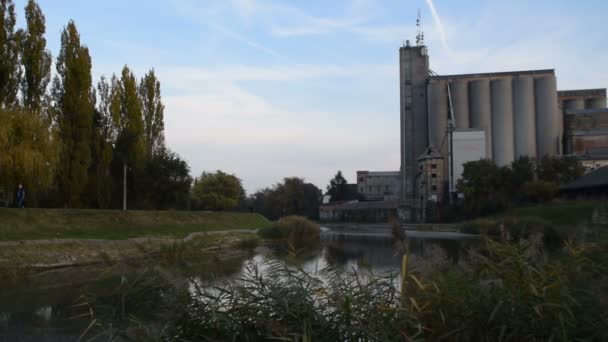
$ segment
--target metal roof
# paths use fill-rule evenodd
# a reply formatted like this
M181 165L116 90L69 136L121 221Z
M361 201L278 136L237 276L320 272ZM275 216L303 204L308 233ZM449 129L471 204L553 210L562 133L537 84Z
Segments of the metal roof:
M599 187L604 187L608 186L608 165L600 168L596 169L569 183L561 187L560 190L574 190Z

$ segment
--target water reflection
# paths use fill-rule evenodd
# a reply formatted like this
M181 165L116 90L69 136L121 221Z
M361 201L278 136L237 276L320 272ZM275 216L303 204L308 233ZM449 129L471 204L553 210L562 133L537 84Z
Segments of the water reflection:
M77 320L70 319L81 312L73 308L83 293L89 293L101 298L115 296L114 289L136 274L139 265L118 265L111 268L81 268L53 271L27 277L12 283L8 281L0 284L0 341L67 341L76 340L91 321L87 319ZM323 229L320 248L310 251L299 251L295 257L293 252L270 245L258 248L255 254L248 258L239 257L233 260L189 260L178 265L154 265L155 269L176 288L189 289L191 293L196 293L196 287L204 287L221 282L229 282L247 272L248 265L255 265L263 273L268 266L268 260L278 261L292 267L299 267L310 273L317 273L329 267L347 272L365 273L372 270L375 274L391 274L397 277L401 267L402 251L397 248L388 230L353 231ZM439 265L462 262L464 248L474 241L469 236L428 234L409 234L410 268L418 271L433 270Z

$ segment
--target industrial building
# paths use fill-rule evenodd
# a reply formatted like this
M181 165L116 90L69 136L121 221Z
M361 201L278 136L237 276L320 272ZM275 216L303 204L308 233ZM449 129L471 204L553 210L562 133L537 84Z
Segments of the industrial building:
M462 172L462 163L487 157L502 167L522 156L537 158L556 155L580 153L581 146L586 146L585 155L592 148L596 152L608 150L608 125L604 127L604 114L608 120L608 110L599 109L606 107L606 89L579 90L558 92L555 71L552 69L453 75L438 75L431 70L427 47L423 45L411 46L408 42L399 49L400 73L401 156L402 200L417 199L417 160L429 146L436 148L444 159L443 175L453 175L453 185ZM583 132L572 128L585 117L594 116L592 127ZM474 143L482 135L485 149ZM448 155L450 142L453 153ZM469 149L466 153L460 152L462 148ZM564 132L565 121L569 130Z
M357 171L357 191L364 199L369 201L392 200L399 200L400 196L400 171L382 171L378 172L362 171Z

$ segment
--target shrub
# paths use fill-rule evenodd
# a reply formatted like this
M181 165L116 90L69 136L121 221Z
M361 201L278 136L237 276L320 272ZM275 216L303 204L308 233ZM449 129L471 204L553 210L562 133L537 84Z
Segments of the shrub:
M464 223L461 228L461 232L471 234L477 234L497 237L500 236L511 241L516 242L530 238L534 234L542 234L543 244L551 249L558 247L563 245L563 239L558 233L554 226L548 221L538 217L508 217L499 220L495 219L479 219Z
M526 182L523 186L523 195L525 200L536 203L540 203L549 201L555 197L558 191L558 187L555 183L551 182L544 181L538 180L540 181L536 181Z
M252 250L256 248L259 244L260 242L259 238L255 237L250 237L239 241L237 245L239 249Z
M461 233L471 234L494 235L500 235L499 225L496 220L488 219L478 219L473 221L465 222L461 227Z
M261 229L257 232L261 237L267 239L282 240L296 247L302 247L319 244L320 227L315 223L303 217L297 216L288 216L283 218L282 218L271 227Z

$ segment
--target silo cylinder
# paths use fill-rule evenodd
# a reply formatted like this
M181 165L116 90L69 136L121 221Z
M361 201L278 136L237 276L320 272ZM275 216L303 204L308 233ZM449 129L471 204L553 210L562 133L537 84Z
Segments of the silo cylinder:
M582 99L571 99L569 100L565 100L564 103L564 109L576 110L580 110L585 109L585 101Z
M433 146L439 149L443 147L442 151L446 150L447 146L447 141L444 145L444 138L446 133L448 109L447 86L446 81L440 80L434 80L429 83L428 88L429 99L428 102L428 127L429 145Z
M470 106L470 127L478 129L483 129L485 133L486 143L486 152L487 158L492 159L492 138L491 113L490 82L486 79L471 81L469 90Z
M593 99L588 99L586 102L586 108L589 109L595 109L606 108L607 106L606 98L591 98Z
M512 81L511 77L506 77L491 81L491 96L492 118L492 135L493 159L498 166L504 166L510 164L514 159L515 152L514 147L513 116Z
M457 129L466 129L470 128L469 111L468 86L468 81L464 80L458 80L450 82L450 88L454 113L455 124Z
M558 107L556 80L554 76L544 76L535 79L536 139L537 137L537 156L540 157L547 155L558 155L561 151L560 145L561 141L561 135L563 123Z
M536 157L536 130L534 92L534 80L530 77L518 77L513 80L513 99L514 121L514 129L515 159L523 156Z

